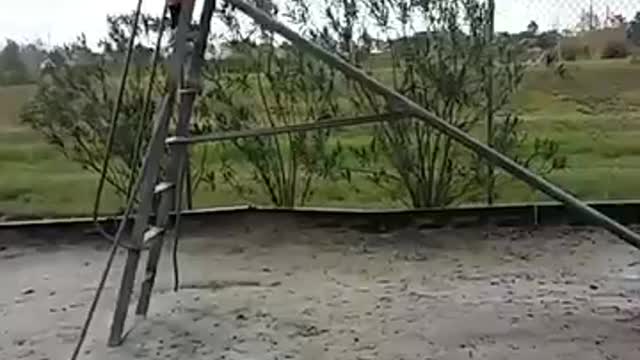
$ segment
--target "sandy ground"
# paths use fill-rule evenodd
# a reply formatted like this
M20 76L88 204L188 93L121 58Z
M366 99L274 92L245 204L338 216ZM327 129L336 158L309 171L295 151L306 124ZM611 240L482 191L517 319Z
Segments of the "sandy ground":
M124 256L120 254L82 354L82 359L421 359L640 359L640 293L640 253L603 231L585 228L433 230L406 229L388 233L365 234L346 229L309 227L276 222L247 226L236 224L193 232L181 243L182 291L172 293L170 261L165 256L147 320L130 318L133 328L122 347L109 349L105 345ZM68 359L77 337L109 248L99 241L32 240L0 242L0 359Z

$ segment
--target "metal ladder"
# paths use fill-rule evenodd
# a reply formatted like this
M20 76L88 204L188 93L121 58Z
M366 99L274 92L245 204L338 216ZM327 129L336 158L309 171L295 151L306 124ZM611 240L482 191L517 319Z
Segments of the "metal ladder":
M204 54L216 0L205 0L199 24L199 33L195 41L188 66L184 66L187 59L187 39L193 15L193 3L182 7L180 20L176 34L174 50L170 67L170 78L167 92L155 114L152 135L143 163L136 195L140 198L127 250L127 257L122 277L108 341L108 346L117 346L121 344L139 262L143 251L149 251L140 294L136 309L136 315L143 317L147 315L165 235L170 232L170 215L173 210L178 220L181 209L181 197L183 190L183 181L188 158L187 146L172 146L168 156L166 179L161 179L161 166L166 157L166 141L169 135L171 119L176 101L179 101L175 134L181 137L188 136L194 103L200 90L202 68L204 64ZM155 219L151 221L151 214L155 214ZM122 221L129 220L123 217ZM176 242L179 234L176 233Z

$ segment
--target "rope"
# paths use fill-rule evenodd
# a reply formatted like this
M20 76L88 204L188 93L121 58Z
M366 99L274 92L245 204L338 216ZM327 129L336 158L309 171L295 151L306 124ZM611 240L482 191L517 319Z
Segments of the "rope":
M157 71L161 58L161 46L166 24L165 19L168 12L168 6L164 5L162 15L155 46L151 72L145 95L142 119L140 122L136 132L136 140L133 155L134 157L130 163L131 173L126 195L127 199L135 192L133 188L135 183L136 175L134 168L139 160L139 153L143 143L144 135L145 122L150 116L151 107L153 92L153 88L156 81ZM114 113L114 120L111 125L109 143L107 147L107 152L103 166L99 186L94 205L93 218L93 223L99 234L109 241L114 242L115 238L105 230L98 221L102 190L106 180L107 166L110 158L114 140L111 135L117 127L117 116L120 111L121 104L116 102L116 107ZM131 250L137 248L125 243L121 243L120 247ZM121 92L125 88L123 79L120 90ZM128 72L129 62L125 66L125 72ZM139 22L136 18L134 26ZM125 222L129 219L123 219ZM135 32L132 37L133 40Z
M118 119L127 79L140 18L143 0L138 0L134 21L132 27L132 34L128 46L125 66L122 76L117 100L115 106L100 180L93 213L94 222L99 232L112 241L112 246L107 261L83 326L77 343L70 360L76 360L84 343L90 326L96 311L98 303L105 286L111 268L118 250L120 246L132 248L121 243L122 236L126 228L126 225L135 205L136 195L141 185L146 169L146 160L141 171L136 178L134 185L129 184L127 205L121 221L115 236L113 237L104 230L97 221L102 192L105 184L107 171L114 143ZM156 70L159 60L160 46L164 29L164 20L168 8L165 2L160 30L158 37L154 59L154 66L148 87L145 102L144 115L143 121L148 115ZM143 123L138 128L136 148L139 149L133 157L136 158L142 142ZM171 96L175 96L175 92L170 92L164 101L170 102ZM179 191L178 200L181 201L181 191ZM176 267L173 273L178 273ZM165 102L164 106L169 105ZM132 249L141 250L136 248Z
M155 83L157 73L157 69L160 61L161 44L166 25L164 20L168 12L168 6L165 5L163 11L158 35L154 52L154 56L152 64L152 69L149 80L148 86L146 90L142 121L139 124L137 131L137 137L134 150L134 157L131 163L132 170L139 160L139 156L140 148L142 147L145 121L149 118L150 114L153 91L153 87ZM127 190L127 199L131 194L135 180L135 178L133 171Z
M174 278L174 292L177 292L180 286L179 269L178 254L181 224L182 204L183 200L182 198L183 192L187 192L188 197L190 194L190 181L187 181L186 187L189 191L185 191L185 179L190 170L190 166L188 152L188 146L175 147L171 150L177 151L178 163L178 171L176 189L176 194L174 204L175 209L174 238L172 253L172 257ZM191 62L192 67L197 56L200 61L204 61L204 52L207 40L206 35L210 29L210 21L216 6L216 0L206 1L202 10L200 21L199 25L207 28L201 28L199 41L194 45Z
M133 51L138 30L138 25L141 14L141 7L144 0L138 0L138 4L135 12L134 21L132 25L132 34L129 40L127 50L125 62L125 66L122 73L116 101L112 112L112 116L104 158L95 201L94 203L93 214L94 219L97 219L107 175L108 169L115 140L115 136L119 118L120 111L126 88L126 81L128 77Z
M175 190L177 191L176 195L175 208L176 210L174 228L174 238L172 252L172 259L174 282L174 292L178 291L180 286L179 267L178 255L180 232L182 205L183 200L182 197L184 187L185 169L187 165L184 164L186 147L184 145L181 149L177 149L182 153L178 154L181 159L179 166L179 179L180 188Z
M139 20L141 16L143 0L138 0L132 27L132 32L127 51L125 67L122 76L117 100L114 109L113 116L105 158L94 209L94 222L97 222L97 214L99 209L101 196L105 181L111 151L113 147L117 123L132 56L133 50L138 29ZM105 267L102 273L101 278L84 323L77 343L69 360L76 360L80 353L95 313L96 309L118 249L120 245L120 240L133 207L135 196L130 196L124 215L112 245ZM137 181L136 187L140 187L141 177ZM106 235L106 231L100 227L98 229Z
M70 360L76 360L84 342L97 307L100 298L103 291L111 268L119 247L123 232L126 228L126 220L131 214L135 200L135 196L131 196L127 205L123 219L120 224L109 254L105 267L102 273L101 278L83 326L80 336ZM142 181L142 177L139 177L135 187L139 188Z

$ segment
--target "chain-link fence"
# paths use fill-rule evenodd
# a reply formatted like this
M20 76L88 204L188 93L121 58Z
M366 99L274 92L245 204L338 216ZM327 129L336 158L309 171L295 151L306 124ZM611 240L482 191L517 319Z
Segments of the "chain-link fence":
M555 30L559 32L567 32L574 33L584 31L618 28L626 24L640 9L640 2L633 0L542 0L535 1L518 0L496 0L496 30L509 32L526 31L533 22L539 31Z

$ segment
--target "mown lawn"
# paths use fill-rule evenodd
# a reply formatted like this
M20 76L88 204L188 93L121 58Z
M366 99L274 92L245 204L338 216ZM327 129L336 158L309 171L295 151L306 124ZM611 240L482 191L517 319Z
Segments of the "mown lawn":
M640 199L640 65L620 60L579 62L569 66L570 79L561 79L545 69L532 70L527 74L524 87L515 100L513 106L522 116L530 135L552 138L559 143L561 153L567 157L567 168L553 173L549 178L583 199ZM35 90L33 86L0 88L0 216L56 216L72 214L87 214L92 210L97 176L68 161L36 133L20 124L18 118L19 109ZM356 177L356 187L341 181L322 182L314 196L310 206L353 207L379 207L402 206L391 202L373 185ZM213 192L203 188L196 196L195 206L216 206L236 204L247 202L227 187L220 185ZM521 184L515 182L501 188L503 202L514 202L540 200L545 198ZM367 143L368 137L360 130L342 132L340 141L354 145ZM103 208L107 212L116 211L120 202L108 188ZM267 203L266 197L259 193L248 200L258 203Z

